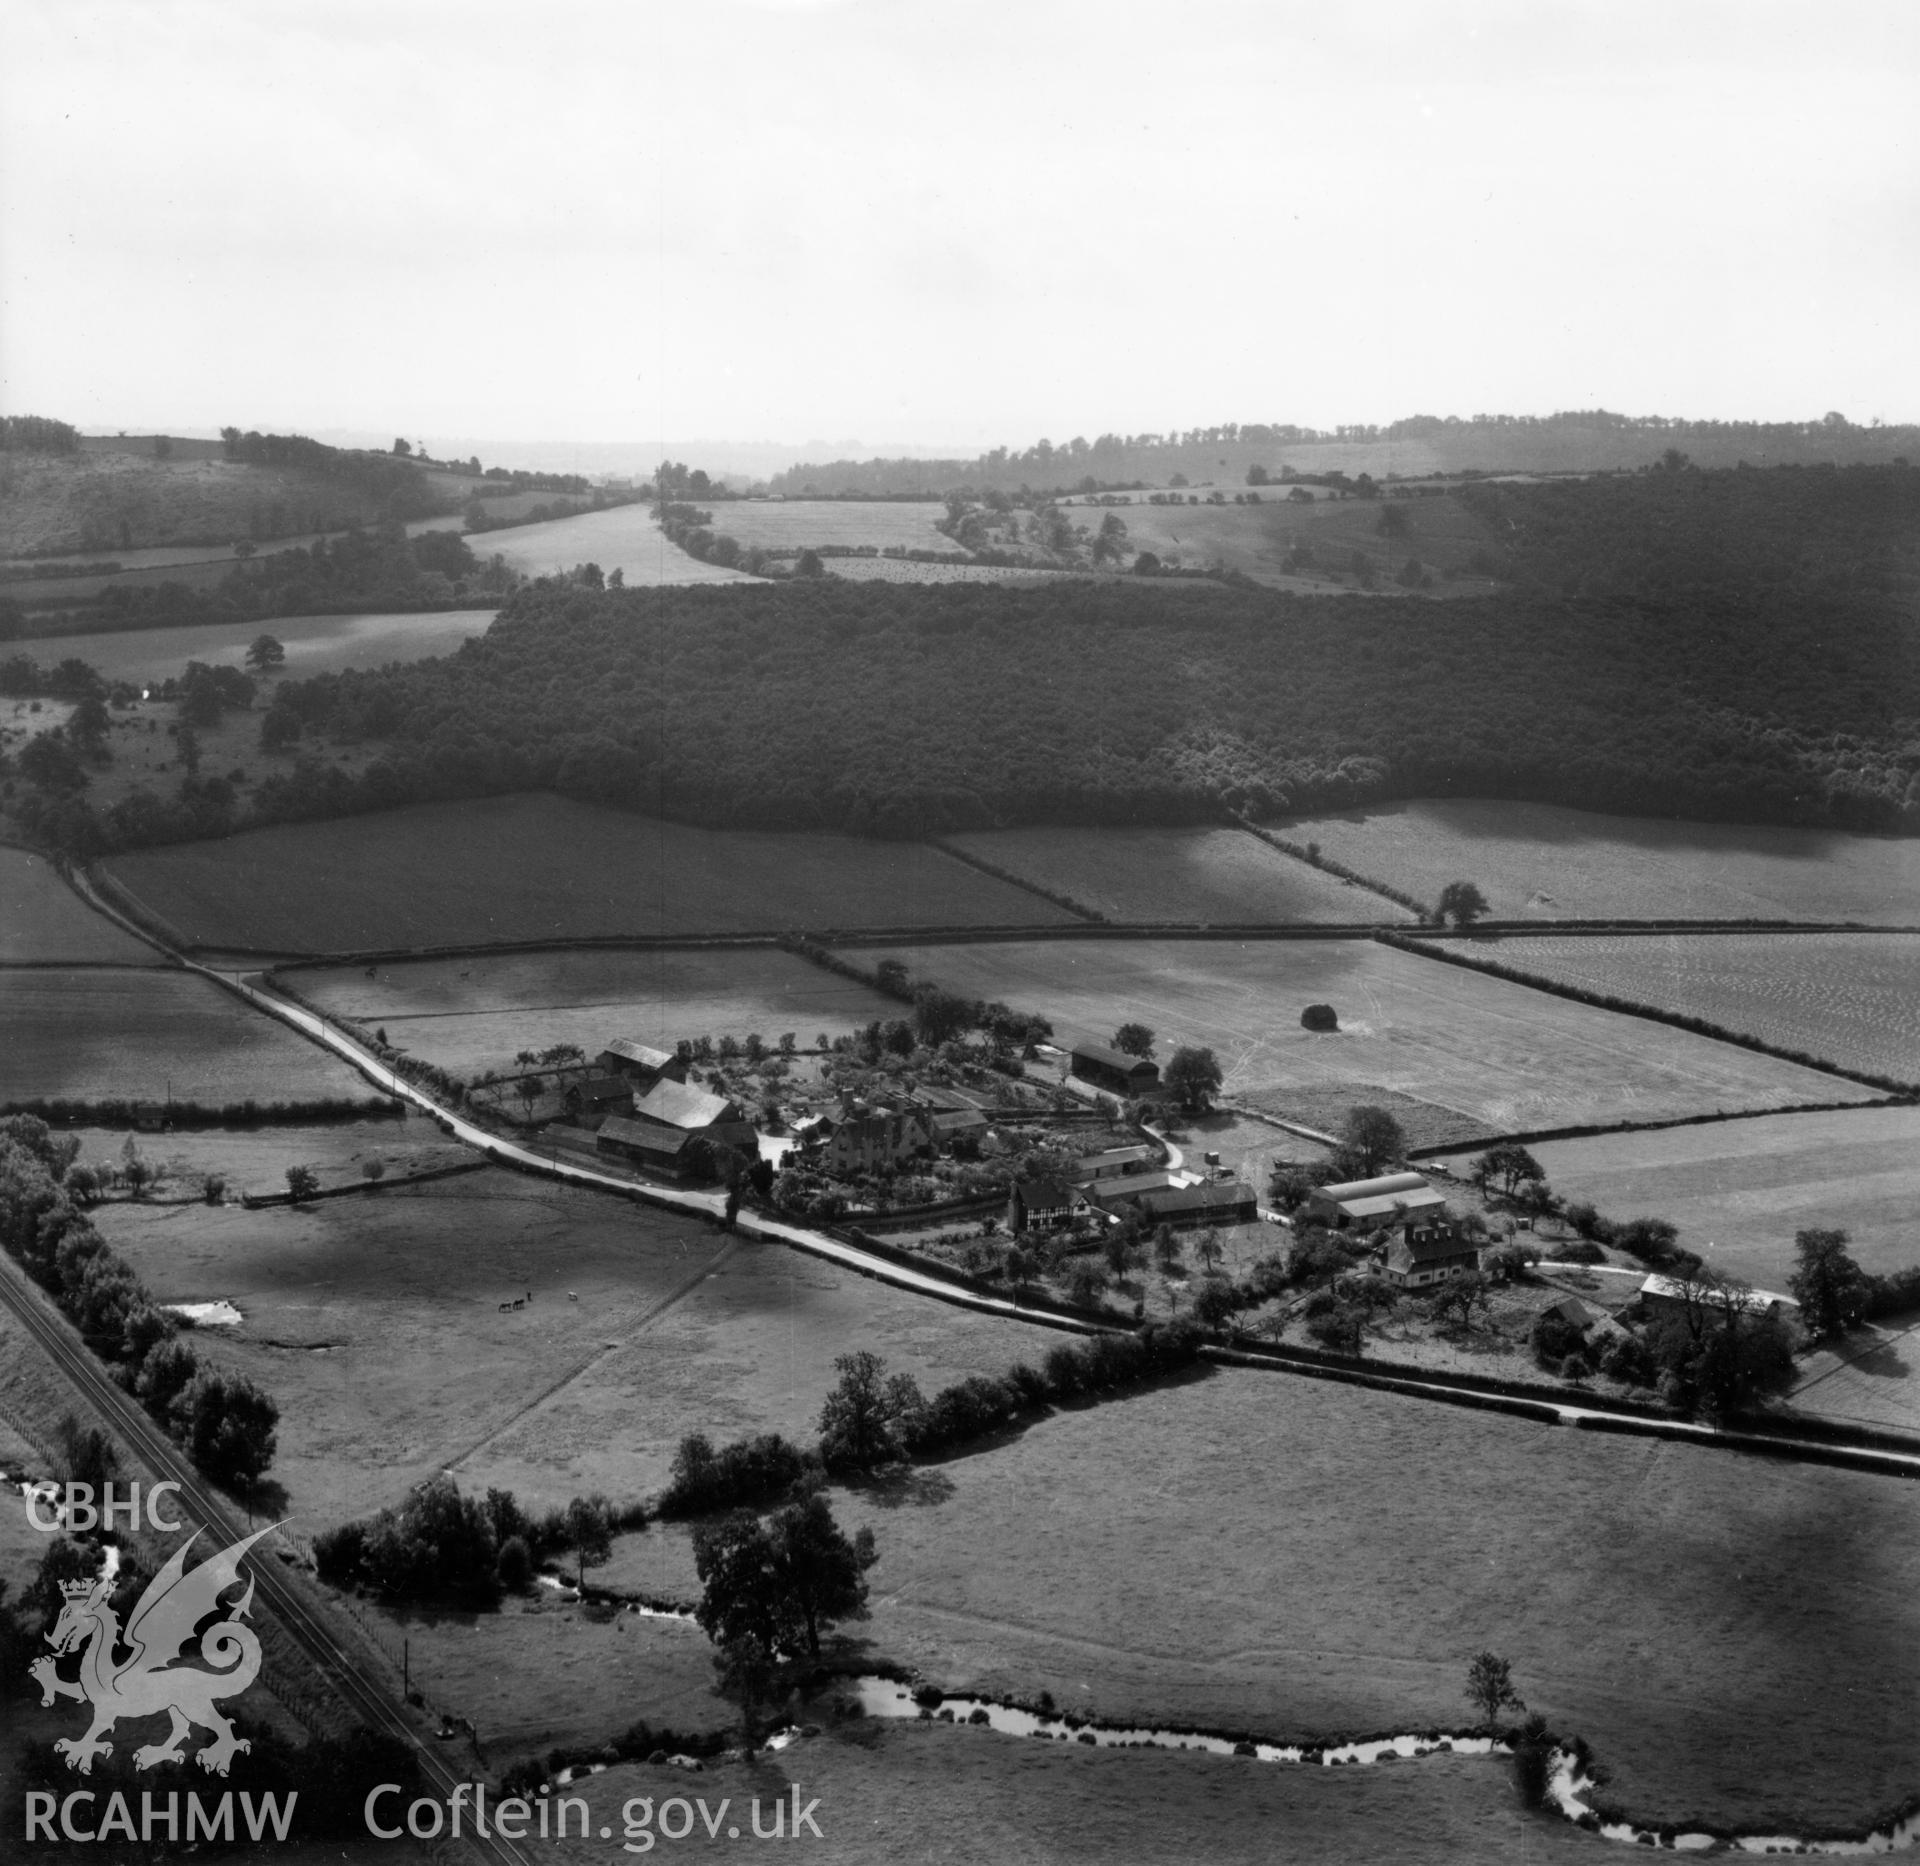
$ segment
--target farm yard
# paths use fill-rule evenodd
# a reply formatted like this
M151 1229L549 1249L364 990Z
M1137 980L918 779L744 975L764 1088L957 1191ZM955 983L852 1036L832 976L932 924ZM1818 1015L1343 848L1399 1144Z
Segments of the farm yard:
M971 997L1002 998L1052 1018L1059 1042L1106 1041L1122 1021L1141 1021L1156 1032L1159 1056L1184 1043L1214 1048L1224 1071L1226 1093L1288 1116L1294 1091L1305 1091L1324 1115L1328 1091L1359 1102L1386 1088L1503 1132L1821 1101L1871 1101L1875 1092L1829 1075L1688 1033L1588 1007L1361 940L1183 941L1154 939L915 946L894 952L914 974ZM1298 1020L1305 1005L1332 1003L1343 1028L1327 1035L1305 1031Z
M222 1105L248 1100L365 1099L373 1092L364 1080L320 1048L249 1008L206 979L145 965L75 969L35 966L0 974L0 1102L37 1099L186 1101Z
M1920 1491L1908 1483L1809 1466L1769 1465L1760 1484L1746 1460L1714 1451L1575 1432L1286 1377L1234 1371L1158 1386L1121 1401L1061 1412L990 1448L918 1469L910 1495L841 1491L836 1514L876 1533L870 1649L952 1691L1053 1696L1062 1707L1108 1719L1254 1730L1280 1739L1462 1726L1465 1661L1484 1648L1510 1657L1517 1686L1558 1732L1585 1736L1611 1775L1606 1797L1642 1819L1705 1819L1760 1832L1867 1821L1912 1790L1911 1714L1920 1682ZM642 1538L649 1587L684 1598L695 1591L685 1530L661 1525Z
M1887 1106L1716 1122L1663 1130L1538 1143L1532 1149L1558 1196L1591 1203L1610 1217L1659 1216L1679 1226L1681 1245L1761 1287L1783 1290L1795 1264L1793 1234L1806 1227L1840 1227L1850 1232L1852 1253L1868 1269L1882 1274L1920 1262L1920 1108ZM1456 1172L1466 1171L1468 1154L1448 1161Z
M1222 828L1032 828L965 834L949 838L953 845L1117 922L1208 924L1412 922L1413 916L1393 903L1281 853L1241 830Z
M831 1361L853 1345L872 1345L929 1389L1045 1351L1057 1336L923 1299L783 1248L743 1244L700 1220L490 1169L411 1188L399 1186L297 1208L101 1206L95 1222L162 1302L232 1301L243 1324L197 1331L196 1350L248 1373L276 1395L282 1416L275 1476L286 1488L302 1542L344 1517L383 1506L440 1469L452 1469L464 1489L502 1483L543 1508L590 1489L629 1499L661 1487L681 1436L699 1430L719 1439L767 1429L808 1436L834 1378ZM284 1164L337 1159L324 1135L282 1130ZM165 1150L195 1160L197 1136L171 1137ZM281 1184L283 1168L240 1183ZM525 1309L500 1307L532 1292Z
M47 857L14 847L0 847L0 966L57 963L135 966L161 964L160 954L81 902Z
M1326 855L1360 873L1430 901L1453 879L1472 879L1486 895L1495 919L1756 919L1920 927L1920 840L1871 837L1832 831L1616 816L1530 803L1467 799L1389 804L1368 812L1294 819L1274 826L1292 842L1317 842Z
M1700 1019L1834 1065L1911 1083L1920 1079L1920 935L1863 932L1842 934L1736 934L1593 937L1512 936L1459 949L1564 985L1575 986Z
M499 553L510 567L530 576L554 575L593 561L608 575L619 568L628 587L754 582L747 574L696 559L670 542L651 518L649 506L635 504L485 533L471 541L483 559Z
M822 1030L835 1036L900 1011L898 1002L781 950L671 950L569 951L389 963L369 980L360 966L294 971L282 981L327 1016L385 1028L394 1045L458 1073L507 1068L518 1051L574 1042L591 1058L617 1036L670 1050L684 1037L760 1034L770 1043L789 1030L808 1048Z
M425 613L282 617L259 621L114 631L24 643L24 648L44 660L78 656L108 680L139 684L179 676L190 659L217 665L243 666L248 645L264 632L286 648L285 674L296 677L453 653L463 640L484 634L496 612L486 609Z
M117 857L103 865L106 873L198 947L295 954L602 937L773 931L795 927L1031 925L1070 921L1064 910L924 845L882 843L828 834L781 834L698 829L541 794L409 807L367 816L275 828Z

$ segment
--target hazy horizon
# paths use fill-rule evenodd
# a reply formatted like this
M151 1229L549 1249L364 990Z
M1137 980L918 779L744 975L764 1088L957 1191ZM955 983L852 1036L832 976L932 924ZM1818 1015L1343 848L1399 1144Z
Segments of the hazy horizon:
M1233 422L1382 423L1419 412L1540 414L1593 407L1712 420L1920 420L1920 369L1907 334L1920 285L1915 149L1920 12L1867 0L1834 6L1398 0L1362 9L1209 0L1172 12L1062 0L949 14L890 0L723 0L698 11L648 4L307 0L241 10L210 0L0 0L9 56L0 75L0 401L98 430L248 427L406 435L450 454L472 443L636 446L635 435L688 435L806 455L941 452Z

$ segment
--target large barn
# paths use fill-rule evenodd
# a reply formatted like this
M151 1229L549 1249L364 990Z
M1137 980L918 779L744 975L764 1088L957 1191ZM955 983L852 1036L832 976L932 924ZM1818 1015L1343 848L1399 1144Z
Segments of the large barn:
M1069 1074L1092 1086L1129 1097L1138 1097L1156 1092L1160 1085L1159 1066L1149 1059L1133 1056L1100 1044L1083 1044L1075 1047L1071 1053Z

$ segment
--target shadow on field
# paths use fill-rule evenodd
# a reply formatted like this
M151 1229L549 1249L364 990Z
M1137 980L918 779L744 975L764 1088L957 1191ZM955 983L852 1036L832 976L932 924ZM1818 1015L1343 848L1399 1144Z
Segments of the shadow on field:
M870 1478L849 1483L848 1487L879 1509L892 1510L910 1507L919 1508L936 1507L948 1501L956 1491L953 1482L940 1471L923 1467L896 1467Z

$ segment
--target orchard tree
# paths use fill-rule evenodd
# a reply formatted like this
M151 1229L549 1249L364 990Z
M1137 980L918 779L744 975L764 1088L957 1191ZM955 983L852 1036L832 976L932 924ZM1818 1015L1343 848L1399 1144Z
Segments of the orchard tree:
M1164 1071L1165 1083L1178 1099L1182 1108L1189 1112L1203 1112L1222 1085L1223 1073L1213 1050L1203 1046L1180 1046L1175 1050Z

